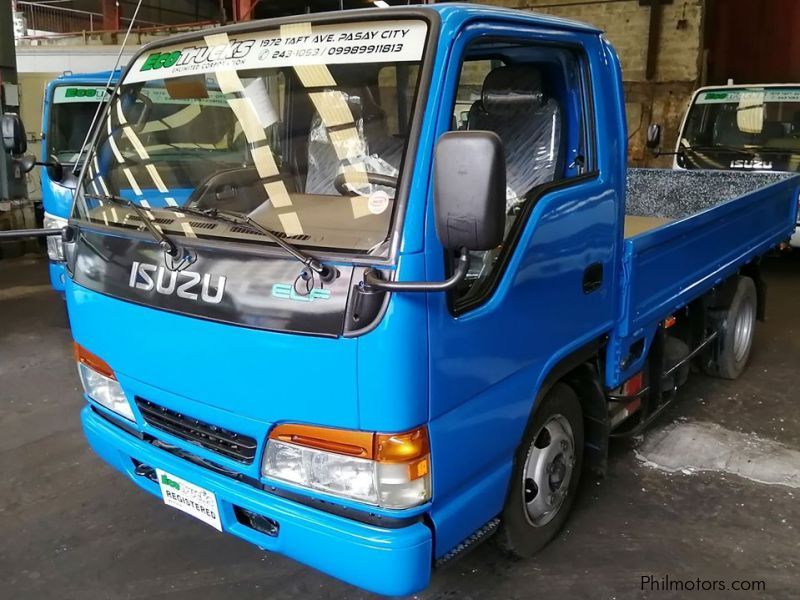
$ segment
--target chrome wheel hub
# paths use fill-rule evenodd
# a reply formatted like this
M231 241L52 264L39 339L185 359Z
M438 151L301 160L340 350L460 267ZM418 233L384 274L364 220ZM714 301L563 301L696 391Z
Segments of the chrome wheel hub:
M737 362L741 362L746 356L751 343L751 339L755 318L755 307L750 303L743 303L738 312L734 326L733 339L733 345L734 357Z
M526 517L530 524L537 527L543 526L550 522L558 512L567 495L575 464L575 453L573 432L567 419L561 415L553 415L538 432L528 452L523 472L523 500Z

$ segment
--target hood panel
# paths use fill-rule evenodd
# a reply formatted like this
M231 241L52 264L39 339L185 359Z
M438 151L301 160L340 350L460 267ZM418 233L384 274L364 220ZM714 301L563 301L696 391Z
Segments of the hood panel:
M358 427L358 408L356 384L356 339L324 338L262 331L204 320L153 309L106 296L79 286L68 279L66 294L74 339L106 362L120 375L120 381L131 380L125 392L131 397L138 392L137 381L161 392L160 397L147 399L166 402L172 408L202 419L205 415L199 403L262 422L272 423L284 420L353 428Z
M236 250L204 247L188 249L194 261L183 269L175 270L174 264L167 264L165 254L154 241L135 239L85 230L81 230L74 248L69 250L68 259L73 278L77 284L104 294L159 309L252 328L333 336L342 334L352 267L340 267L340 277L323 287L318 281L309 294L303 295L295 291L294 283L304 266L294 259L256 256Z

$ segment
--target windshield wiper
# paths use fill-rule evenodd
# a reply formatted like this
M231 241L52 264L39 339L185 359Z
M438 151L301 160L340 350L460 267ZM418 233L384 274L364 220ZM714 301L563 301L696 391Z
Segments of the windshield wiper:
M214 208L205 209L177 206L166 207L176 212L181 212L235 224L248 226L267 237L310 270L317 274L325 281L327 276L336 270L324 266L319 260L300 250L279 236L274 232L263 226L247 215L227 211Z
M143 223L145 227L151 234L165 253L174 258L181 254L178 246L162 231L154 225L144 208L130 200L119 196L110 195L88 194L84 193L83 197L103 201L108 201L132 209Z
M680 146L680 150L705 151L712 151L731 152L752 157L756 156L753 151L733 146L719 145L689 145L687 146Z
M779 153L786 154L800 154L800 148L796 149L790 149L771 146L764 146L766 147L761 147L755 150L756 153L762 153L760 152L777 154Z

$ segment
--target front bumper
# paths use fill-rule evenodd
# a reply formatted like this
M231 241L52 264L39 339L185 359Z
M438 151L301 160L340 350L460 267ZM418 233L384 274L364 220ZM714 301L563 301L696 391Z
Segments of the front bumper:
M407 595L422 590L429 582L432 563L432 537L430 529L421 522L397 529L388 529L362 523L321 511L271 494L189 462L139 439L106 421L87 406L82 410L81 417L85 436L96 453L113 467L122 472L143 489L160 498L159 486L145 476L136 474L134 460L154 468L159 468L215 493L217 498L223 530L267 550L283 554L346 582L376 593L388 595ZM237 520L234 507L239 507L277 522L279 529L274 537L251 528Z

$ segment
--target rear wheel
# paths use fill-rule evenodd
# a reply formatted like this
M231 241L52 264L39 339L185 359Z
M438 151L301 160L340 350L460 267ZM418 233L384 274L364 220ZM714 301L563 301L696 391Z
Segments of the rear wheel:
M754 335L757 311L757 296L755 284L750 277L740 277L737 286L731 305L727 309L710 311L709 316L714 329L718 332L717 352L706 369L709 375L726 379L735 379L739 377L746 367L750 354Z
M502 528L498 538L502 547L513 554L523 557L532 556L553 538L566 520L579 482L583 455L583 422L580 404L575 392L566 384L558 383L543 398L527 430L517 455L511 487L502 516Z

